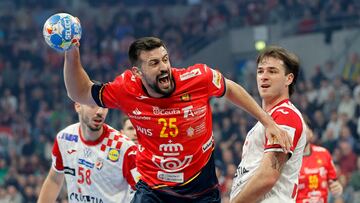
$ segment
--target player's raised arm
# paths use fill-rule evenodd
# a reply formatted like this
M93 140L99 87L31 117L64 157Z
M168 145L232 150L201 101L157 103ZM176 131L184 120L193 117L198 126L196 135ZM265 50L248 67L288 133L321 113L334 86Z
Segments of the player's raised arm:
M292 144L292 140L291 139L284 130L280 129L273 120L270 115L267 114L256 102L247 92L244 88L232 81L228 79L225 79L227 89L225 94L226 98L236 105L242 108L252 115L264 125L267 130L266 132L269 140L276 138L279 142L285 152L289 151Z
M91 92L91 88L93 84L88 75L85 71L81 63L80 58L80 52L78 46L76 46L69 50L65 52L64 71L64 79L67 92L68 96L74 101L83 104L92 105L96 105L96 104L92 97Z

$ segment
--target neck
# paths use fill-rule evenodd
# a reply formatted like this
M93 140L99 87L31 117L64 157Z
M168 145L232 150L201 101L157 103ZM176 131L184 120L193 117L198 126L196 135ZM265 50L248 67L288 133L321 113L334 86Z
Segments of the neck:
M310 143L307 143L304 149L304 151L303 155L305 156L310 154L311 152L310 147Z
M81 127L82 135L84 139L84 140L89 141L94 141L96 140L102 135L103 131L103 127L102 127L97 131L92 131L86 126L84 125L86 124L81 124Z
M262 106L265 111L268 112L276 106L274 105L276 105L280 102L286 99L290 99L289 98L288 96L281 96L283 97L272 98L268 98L270 99L263 98L262 102Z

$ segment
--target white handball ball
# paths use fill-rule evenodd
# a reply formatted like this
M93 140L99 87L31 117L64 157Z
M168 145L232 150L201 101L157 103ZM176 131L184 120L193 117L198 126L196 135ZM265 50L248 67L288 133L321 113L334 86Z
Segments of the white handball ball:
M45 40L48 45L58 51L62 52L68 50L73 46L73 42L80 40L82 32L81 26L79 20L71 15L67 13L58 13L49 17L46 21L43 28L43 35Z

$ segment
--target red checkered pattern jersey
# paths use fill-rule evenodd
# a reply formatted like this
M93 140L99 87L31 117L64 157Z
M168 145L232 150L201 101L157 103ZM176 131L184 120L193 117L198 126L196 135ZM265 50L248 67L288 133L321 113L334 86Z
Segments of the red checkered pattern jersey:
M53 146L52 155L52 168L59 173L64 173L67 185L68 195L69 202L82 202L88 199L93 199L94 202L121 202L128 203L132 198L133 194L131 188L135 190L135 185L140 176L136 168L136 155L137 149L134 143L124 135L107 125L103 124L103 133L97 140L91 141L84 140L80 127L80 123L76 123L65 128L58 133Z
M328 195L328 182L331 180L336 180L337 178L335 167L332 160L330 153L324 147L317 146L310 144L310 155L306 155L304 156L299 178L299 187L297 199L297 203L301 203L322 202L326 203Z
M120 109L128 115L136 130L139 144L137 158L137 167L141 175L141 179L152 187L184 185L192 180L208 162L214 147L212 132L212 115L209 101L212 96L221 97L225 92L225 85L223 76L219 72L212 69L203 64L196 64L196 65L183 69L172 68L172 74L174 78L175 86L175 90L170 96L161 98L151 98L145 91L140 78L135 77L129 69L112 82L102 85L97 94L93 92L94 100L101 106Z

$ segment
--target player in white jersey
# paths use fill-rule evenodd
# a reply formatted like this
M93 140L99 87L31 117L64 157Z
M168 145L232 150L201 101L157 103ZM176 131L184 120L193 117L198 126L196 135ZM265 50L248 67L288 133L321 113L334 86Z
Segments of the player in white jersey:
M75 108L79 117L79 122L71 125L62 130L57 135L53 147L52 155L53 159L52 166L40 192L38 203L44 203L55 202L63 183L65 177L68 194L68 199L70 203L80 202L103 203L123 202L126 203L131 201L133 195L132 191L139 177L136 167L135 161L136 153L136 146L128 137L104 123L108 109L95 106L82 105L75 102Z
M258 90L262 99L262 106L265 111L269 113L278 125L285 130L286 130L293 140L293 145L289 153L284 153L277 141L271 141L266 138L264 126L258 122L248 133L244 142L242 159L234 178L232 187L230 197L232 203L238 202L295 202L297 191L298 177L301 166L303 152L306 141L305 129L306 127L301 114L289 100L290 97L294 90L294 86L299 72L299 60L295 55L280 47L273 47L267 48L261 52L257 59L257 82Z

